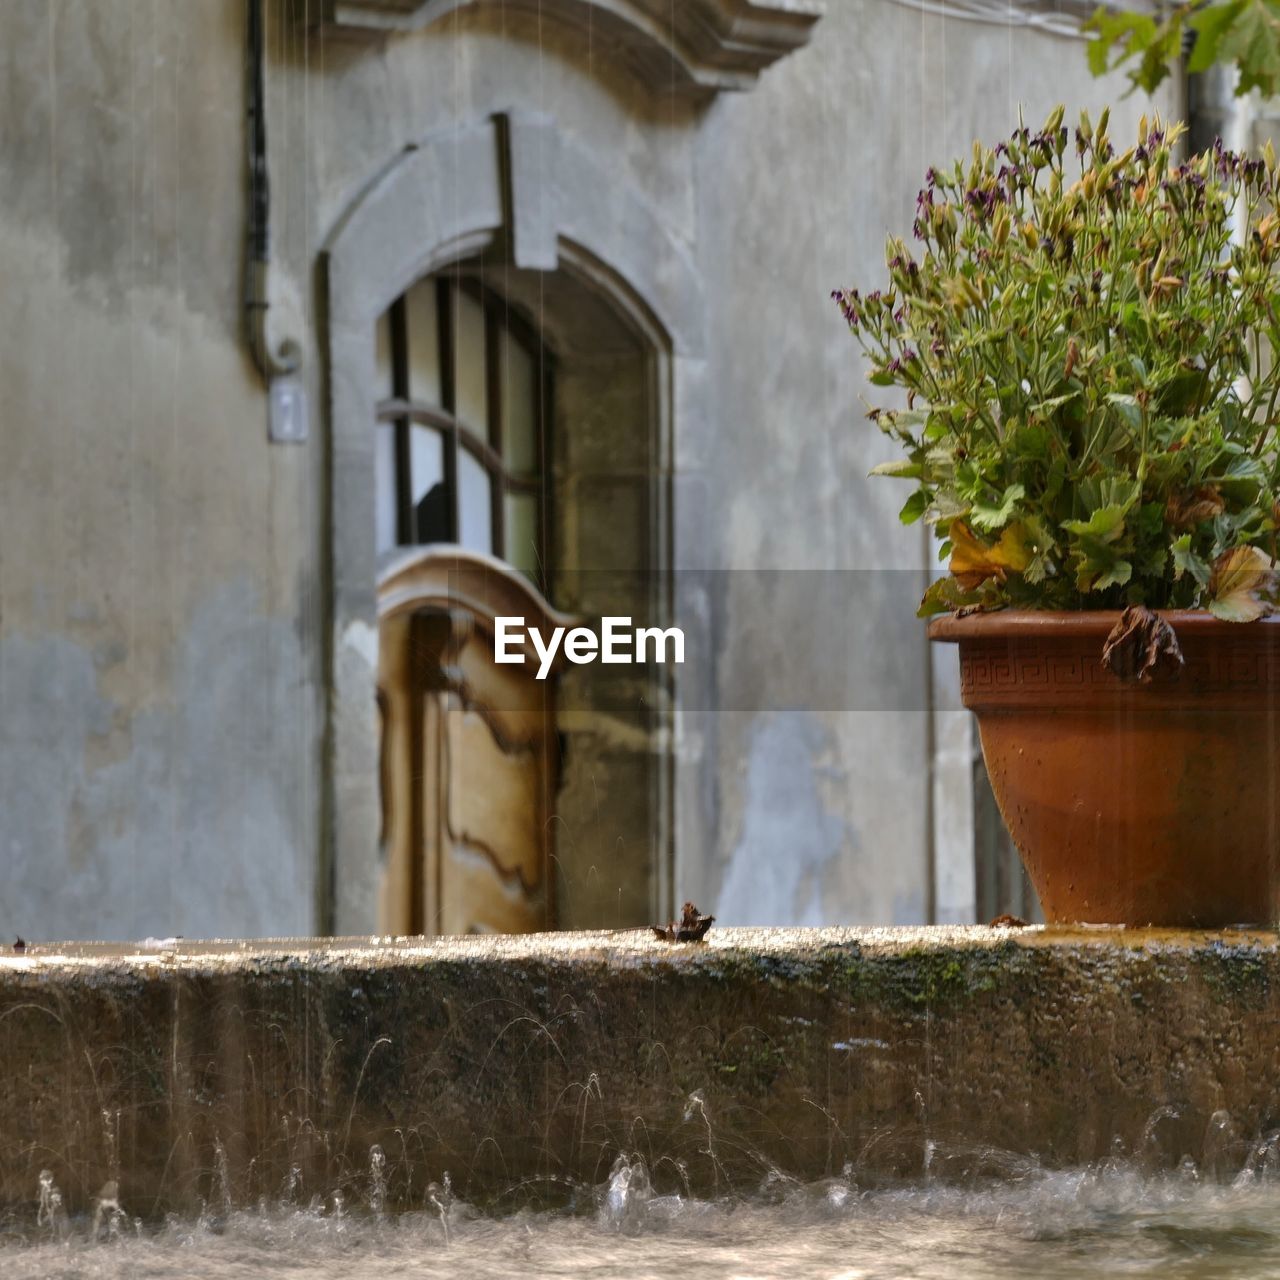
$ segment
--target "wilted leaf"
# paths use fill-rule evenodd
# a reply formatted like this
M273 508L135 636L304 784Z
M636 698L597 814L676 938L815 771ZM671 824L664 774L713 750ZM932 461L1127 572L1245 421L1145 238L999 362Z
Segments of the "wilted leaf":
M953 548L949 567L952 574L963 588L972 590L993 577L1003 582L1009 571L1020 573L1027 568L1034 552L1028 543L1026 531L1021 524L1010 525L1004 531L996 544L991 547L979 540L964 522L956 520L949 530Z
M958 613L980 607L982 602L982 595L977 591L965 591L953 577L948 576L934 580L926 591L917 610L917 617L924 618L947 612Z
M1209 610L1216 616L1226 621L1239 622L1254 621L1272 610L1276 593L1276 575L1271 560L1259 549L1252 546L1242 546L1226 551L1215 560L1208 586Z
M656 940L668 942L701 942L716 918L711 915L702 915L696 905L690 902L684 904L680 923L672 922L665 926L651 925Z
M1156 675L1173 675L1183 666L1184 660L1172 625L1144 606L1132 605L1125 609L1104 643L1102 665L1122 680L1148 684Z
M1225 509L1225 502L1216 487L1204 485L1192 490L1170 495L1167 501L1164 514L1165 521L1178 531L1185 531L1204 521L1213 519Z

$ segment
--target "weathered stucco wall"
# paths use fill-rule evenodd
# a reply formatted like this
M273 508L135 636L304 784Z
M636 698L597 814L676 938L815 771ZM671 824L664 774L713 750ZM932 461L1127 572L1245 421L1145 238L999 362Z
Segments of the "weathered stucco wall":
M319 807L320 619L318 451L267 447L263 395L240 339L238 301L243 234L243 6L231 2L146 6L126 0L61 3L18 0L0 10L0 71L5 121L0 142L0 422L0 932L84 937L281 932L314 928Z
M5 448L0 493L0 932L44 936L279 934L327 927L331 902L324 803L328 529L318 256L361 191L411 143L514 107L540 112L616 182L636 189L697 272L708 305L705 362L674 403L673 557L688 570L872 569L853 594L801 584L764 594L749 572L715 575L693 593L715 662L689 679L677 745L675 894L716 904L729 921L916 920L926 914L931 860L923 633L909 616L925 563L919 536L898 529L894 486L861 480L881 447L858 421L859 369L827 295L834 285L877 275L884 233L906 228L923 165L1008 129L1019 100L1036 120L1052 102L1119 98L1119 84L1088 81L1080 45L1035 33L945 21L872 0L833 3L808 46L769 69L750 93L723 93L701 107L654 89L601 45L553 19L476 6L432 28L367 45L307 34L281 0L268 3L268 125L275 206L273 324L301 339L311 419L307 445L268 445L264 390L244 351L239 300L244 231L243 6L239 1L11 0L0 9L0 77L7 120L0 139L0 410ZM594 886L629 880L634 853L601 828L584 799L569 831ZM963 833L934 875L939 915L963 919L968 905ZM880 645L871 676L850 678L852 624ZM776 691L802 634L803 689L797 703ZM573 792L609 806L610 772L605 759ZM345 661L369 663L369 635L358 634ZM1115 136L1143 106L1131 99L1117 106ZM950 811L964 812L964 767L957 768ZM635 785L615 778L622 813Z
M304 1205L340 1189L350 1205L368 1203L372 1146L382 1147L388 1205L422 1210L425 1189L450 1174L456 1195L511 1211L530 1201L561 1203L604 1180L618 1154L641 1155L661 1188L698 1194L757 1193L770 1173L807 1181L848 1171L861 1187L885 1176L965 1179L1043 1164L1064 1167L1120 1156L1149 1172L1175 1168L1189 1155L1207 1178L1236 1175L1259 1140L1274 1131L1280 1027L1280 955L1274 934L1180 935L1150 931L868 930L713 930L706 944L669 945L640 932L317 946L182 949L98 957L41 952L0 959L0 1209L33 1215L40 1172L48 1169L73 1210L85 1210L111 1179L129 1216L285 1199Z
M925 169L967 154L975 137L993 144L1017 127L1019 106L1035 125L1060 101L1071 113L1112 102L1112 136L1127 137L1150 102L1124 95L1123 81L1091 79L1080 40L935 16L880 0L830 4L809 45L774 66L752 94L717 98L692 145L698 207L697 248L712 317L708 371L715 411L704 420L681 423L681 452L700 474L678 486L676 547L689 564L737 571L713 578L718 713L686 718L690 734L711 758L687 779L678 880L732 924L961 921L974 919L968 718L945 711L930 723L928 684L936 680L935 708L956 707L954 655L942 654L936 675L915 610L933 554L919 528L904 529L896 519L905 488L866 474L892 447L862 416L870 394L857 346L833 312L832 288L883 284L885 236L908 238Z

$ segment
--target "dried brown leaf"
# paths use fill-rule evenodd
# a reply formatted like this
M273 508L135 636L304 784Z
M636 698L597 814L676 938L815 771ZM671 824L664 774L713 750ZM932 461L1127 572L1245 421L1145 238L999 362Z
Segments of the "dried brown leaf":
M693 903L687 901L683 907L681 919L678 924L673 922L665 926L651 926L657 940L671 943L702 941L715 919L713 915L702 915Z
M1224 510L1225 504L1220 492L1214 486L1202 486L1179 494L1170 494L1166 504L1165 515L1166 523L1179 532L1185 532L1201 522L1212 519Z
M1102 665L1123 681L1135 681L1141 684L1150 683L1154 677L1174 675L1185 663L1172 625L1144 606L1135 605L1127 607L1105 641L1102 658Z

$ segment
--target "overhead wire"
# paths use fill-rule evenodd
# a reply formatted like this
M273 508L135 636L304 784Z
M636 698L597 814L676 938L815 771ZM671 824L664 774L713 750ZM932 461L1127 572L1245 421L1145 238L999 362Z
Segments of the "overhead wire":
M1030 28L1066 38L1086 40L1092 38L1081 29L1082 15L1060 8L1037 10L995 0L888 0L888 2L921 12L947 18L1008 27Z

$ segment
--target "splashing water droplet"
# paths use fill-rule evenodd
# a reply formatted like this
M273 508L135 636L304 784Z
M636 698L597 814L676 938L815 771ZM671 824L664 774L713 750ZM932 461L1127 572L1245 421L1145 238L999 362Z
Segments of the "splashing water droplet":
M621 1153L615 1161L605 1188L600 1211L601 1221L617 1230L630 1233L638 1231L645 1218L648 1204L652 1194L652 1187L647 1167L639 1156L631 1157Z
M384 1215L386 1195L385 1154L380 1145L374 1144L370 1150L370 1179L369 1208L379 1218Z
M63 1205L62 1195L55 1183L51 1171L46 1169L41 1171L39 1175L37 1226L46 1229L56 1238L62 1238L66 1236L70 1228L68 1216Z

